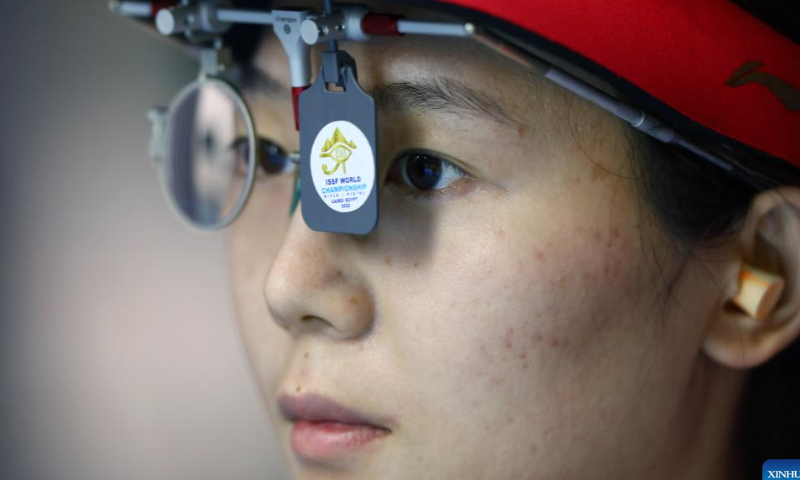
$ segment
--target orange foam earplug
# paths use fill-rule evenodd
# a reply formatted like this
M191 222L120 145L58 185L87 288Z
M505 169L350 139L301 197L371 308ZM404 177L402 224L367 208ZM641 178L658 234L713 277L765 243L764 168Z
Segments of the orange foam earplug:
M764 320L771 312L780 298L785 282L781 277L756 268L750 265L743 264L739 279L739 291L731 301L752 317L758 320Z

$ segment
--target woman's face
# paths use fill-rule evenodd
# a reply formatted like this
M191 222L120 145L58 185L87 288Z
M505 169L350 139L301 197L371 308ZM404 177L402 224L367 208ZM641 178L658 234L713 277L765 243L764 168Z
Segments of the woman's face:
M246 346L277 436L295 478L410 479L517 479L620 478L681 478L679 469L690 465L701 440L695 438L713 367L698 353L712 306L707 292L716 287L691 263L678 273L663 234L648 218L632 179L629 147L622 125L594 107L466 41L405 38L342 46L356 59L361 86L375 93L379 106L380 218L376 231L364 237L314 232L306 226L299 211L289 218L292 176L259 179L243 215L230 227L229 254L237 310ZM291 446L292 423L279 414L278 396L316 394L383 421L391 433L345 454L315 457L296 453ZM297 150L285 55L275 39L267 39L259 51L254 65L285 86L286 92L248 92L259 132L290 150ZM419 180L411 152L427 151L443 175L432 188ZM672 282L672 302L665 290ZM459 104L447 96L470 100Z

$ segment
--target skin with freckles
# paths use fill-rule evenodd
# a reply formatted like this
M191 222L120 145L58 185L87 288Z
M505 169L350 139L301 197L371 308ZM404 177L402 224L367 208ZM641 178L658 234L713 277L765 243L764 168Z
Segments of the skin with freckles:
M722 367L701 352L707 332L726 298L718 286L736 276L707 251L708 264L685 263L669 250L666 236L649 215L631 178L631 151L622 125L606 113L466 41L409 38L340 45L356 58L361 85L369 91L391 83L446 79L485 93L509 115L503 119L455 111L395 108L379 100L380 221L374 233L364 237L312 232L297 212L289 218L291 175L259 178L243 215L232 225L228 239L229 261L238 316L247 350L289 470L296 479L549 479L595 478L702 479L737 478L735 433L746 372ZM278 414L278 394L317 393L369 415L390 418L390 434L343 458L318 463L297 457L290 448L291 423ZM411 149L436 152L465 173L436 194L415 191L391 172L398 155ZM286 96L247 92L259 132L291 151L299 147L287 88ZM287 62L276 40L267 36L256 56L255 65L288 86Z

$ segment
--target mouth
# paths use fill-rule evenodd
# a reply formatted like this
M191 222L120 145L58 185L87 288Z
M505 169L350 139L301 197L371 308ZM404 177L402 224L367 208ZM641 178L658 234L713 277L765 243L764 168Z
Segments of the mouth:
M322 396L308 393L296 396L282 394L279 398L279 408L282 416L293 423L291 435L291 447L298 456L311 460L321 460L338 458L354 452L366 445L387 436L391 431L384 422L342 405Z

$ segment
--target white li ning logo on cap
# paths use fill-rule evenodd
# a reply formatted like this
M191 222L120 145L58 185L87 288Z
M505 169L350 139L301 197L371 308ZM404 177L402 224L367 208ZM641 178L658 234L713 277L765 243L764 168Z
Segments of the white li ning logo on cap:
M347 121L333 121L322 128L317 135L311 149L310 165L315 191L327 206L337 212L344 213L355 211L363 205L369 196L373 186L375 177L375 168L374 153L367 138L357 126Z

